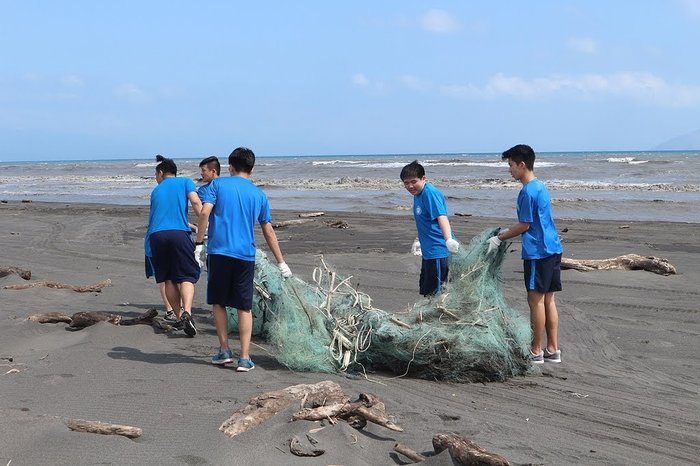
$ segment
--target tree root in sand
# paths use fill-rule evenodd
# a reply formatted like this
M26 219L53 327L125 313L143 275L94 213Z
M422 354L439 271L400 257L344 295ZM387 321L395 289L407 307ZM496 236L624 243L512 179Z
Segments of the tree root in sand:
M97 311L79 312L69 315L57 312L53 312L42 314L31 315L27 320L43 323L58 323L63 322L69 324L69 327L77 329L91 326L99 322L108 322L116 325L120 325L124 326L141 324L152 325L156 324L155 318L158 314L157 310L151 309L134 318L125 318L120 315Z
M138 427L106 423L98 421L90 421L79 419L70 419L64 422L70 430L82 432L96 433L106 435L121 435L132 439L140 437L142 434L142 429Z
M19 275L22 279L27 280L31 280L31 271L27 269L22 268L13 266L7 267L0 267L0 277L4 277L14 273L15 274Z
M72 285L54 281L49 281L45 280L26 284L10 285L4 286L3 289L19 290L37 287L46 287L56 289L69 289L74 291L83 293L86 292L100 292L102 288L110 286L112 283L110 279L107 279L98 283L90 285Z
M596 269L606 270L611 269L636 270L643 270L663 275L676 274L676 269L667 259L650 256L642 256L635 254L628 254L612 258L597 260L581 260L566 258L561 258L561 269L572 269L582 271L588 271Z

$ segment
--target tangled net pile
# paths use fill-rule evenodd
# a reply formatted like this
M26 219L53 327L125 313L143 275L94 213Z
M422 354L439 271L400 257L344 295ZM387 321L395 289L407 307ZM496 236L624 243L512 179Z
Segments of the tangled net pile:
M349 282L350 277L341 277L323 261L314 271L312 285L294 277L284 280L262 251L256 257L254 307L254 334L262 335L277 349L277 360L293 370L334 373L341 371L363 372L388 369L400 375L459 382L500 381L526 372L530 364L526 356L531 336L529 322L506 304L501 285L500 270L508 245L504 242L496 252L487 255L487 238L495 233L489 228L450 257L450 281L445 292L435 297L423 299L403 313L389 313L372 307L370 296L354 289ZM237 329L236 314L235 310L229 313L229 329Z

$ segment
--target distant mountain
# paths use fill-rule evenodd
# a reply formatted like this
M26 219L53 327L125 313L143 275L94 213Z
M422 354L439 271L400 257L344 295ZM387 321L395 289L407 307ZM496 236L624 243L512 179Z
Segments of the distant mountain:
M655 147L654 150L700 150L700 129L693 132L673 138Z

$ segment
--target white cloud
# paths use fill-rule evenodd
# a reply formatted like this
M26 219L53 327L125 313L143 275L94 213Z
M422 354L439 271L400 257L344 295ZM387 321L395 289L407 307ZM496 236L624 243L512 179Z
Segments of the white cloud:
M648 72L622 72L611 74L590 74L574 76L553 76L541 78L526 79L515 76L508 76L501 73L495 74L485 85L463 84L442 86L439 91L444 95L460 98L496 98L505 96L523 99L530 99L556 97L583 98L612 97L627 98L666 107L686 107L700 105L700 86L668 83L664 80Z
M131 83L124 83L114 88L115 95L123 99L133 103L143 103L151 101L150 96L139 87L135 84Z
M84 81L81 76L75 75L65 75L61 80L61 81L64 85L69 86L81 87L84 85Z
M420 18L420 24L423 29L430 32L444 34L450 33L456 31L458 28L458 22L450 14L443 10L435 9L431 9Z
M352 77L352 81L355 86L362 87L368 86L370 83L369 79L362 73L357 73Z
M418 91L425 91L431 89L431 84L427 81L415 76L409 75L404 75L399 77L399 80L406 88Z
M570 38L567 43L570 48L580 53L587 54L592 54L596 53L597 49L597 45L595 41L590 38Z

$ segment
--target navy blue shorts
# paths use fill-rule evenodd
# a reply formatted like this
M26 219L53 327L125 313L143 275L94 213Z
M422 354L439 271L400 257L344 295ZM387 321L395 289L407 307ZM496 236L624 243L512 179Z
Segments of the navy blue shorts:
M150 236L150 242L152 257L146 259L146 274L149 275L149 264L157 283L170 280L176 283L188 282L197 283L200 275L200 268L194 256L194 243L189 232L177 230L167 230L155 233Z
M560 275L560 265L562 254L554 254L541 259L524 260L524 278L527 291L537 291L542 293L557 292L562 290Z
M208 266L207 303L232 307L238 310L252 310L253 299L255 262L242 260L222 255L208 255Z
M441 293L447 280L449 270L448 265L448 258L441 258L439 259L422 259L422 263L419 284L420 294L424 296L428 296Z

